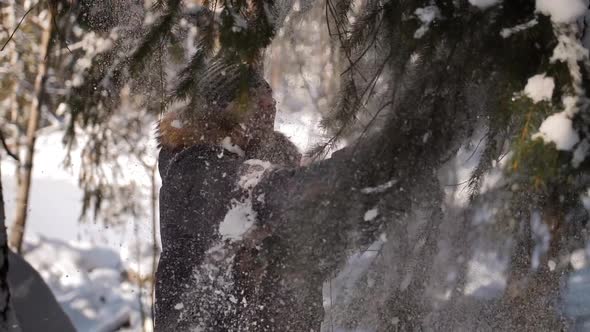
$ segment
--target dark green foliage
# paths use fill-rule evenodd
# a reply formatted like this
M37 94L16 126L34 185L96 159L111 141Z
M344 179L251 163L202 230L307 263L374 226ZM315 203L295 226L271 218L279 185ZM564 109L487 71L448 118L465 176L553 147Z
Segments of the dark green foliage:
M120 65L111 65L116 62L116 52L117 48L102 54L97 55L92 65L85 73L85 82L80 86L74 88L68 99L71 109L71 118L66 135L67 140L74 140L74 131L78 120L81 127L90 127L103 122L116 107L119 99L119 91L122 86Z
M479 10L465 1L434 1L441 13L421 38L415 38L415 32L422 24L415 14L416 9L432 5L431 1L388 0L384 1L370 0L358 3L348 0L328 0L325 7L327 27L341 50L343 67L340 82L340 91L332 110L322 123L331 135L329 139L311 152L321 154L344 138L366 139L379 129L387 127L384 123L399 122L397 130L406 130L403 119L416 116L425 105L435 108L452 107L456 115L469 123L459 128L446 128L443 121L439 129L442 133L456 131L456 141L472 133L476 126L484 126L487 132L478 149L483 152L469 182L473 197L477 196L483 175L510 150L514 152L511 162L514 179L528 183L549 183L552 178L575 170L561 166L568 157L566 153L557 153L554 148L530 137L548 115L559 110L562 96L573 92L568 67L560 62L550 64L549 60L557 42L549 17L535 15L535 3L531 0L509 1L485 10ZM245 1L241 0L207 1L198 9L188 12L181 1L156 1L152 9L157 16L130 53L118 45L111 51L100 55L88 71L83 85L75 89L70 98L74 120L88 127L103 122L118 103L118 91L128 83L139 93L147 96L148 109L161 112L163 107L150 107L151 103L166 106L177 101L185 101L184 114L188 116L206 116L204 111L222 107L245 91L255 73L260 73L263 50L269 45L281 23L275 21L276 11L274 2L265 0ZM554 78L557 87L550 103L534 104L519 94L529 77L543 72ZM186 59L181 43L187 31L178 24L182 18L198 29L195 52ZM476 109L467 104L464 90L474 86L485 86L490 98ZM154 64L174 58L182 63L169 83L168 77L153 72ZM505 38L499 34L502 29L525 23L535 18L539 21L535 26ZM451 76L445 74L448 68L456 68L457 72ZM297 19L303 21L304 8ZM214 18L220 7L219 20ZM165 101L157 102L163 93Z
M264 0L247 2L243 1L205 2L204 6L192 11L186 11L182 2L178 0L156 2L152 8L158 17L148 28L132 52L127 55L120 47L110 52L107 60L99 58L89 70L84 85L76 89L76 93L71 95L71 103L74 107L74 120L81 116L84 127L97 122L97 117L103 115L107 117L112 107L117 104L116 92L127 83L131 83L135 91L147 96L160 94L153 90L159 90L161 78L152 71L156 55L172 58L184 36L184 28L180 28L179 21L184 18L198 29L196 51L180 70L172 83L173 88L166 92L166 104L175 101L188 100L188 114L199 109L198 105L205 99L211 102L227 103L235 95L248 84L252 71L260 72L263 51L271 42L276 30L275 25L281 22L275 22L276 11L272 1ZM103 83L109 83L107 97L104 90L96 89ZM222 8L219 22L214 17L218 6ZM136 79L143 76L141 80Z
M275 9L271 0L249 1L205 2L202 7L187 9L182 1L178 0L156 1L149 10L156 20L148 26L141 26L144 17L127 19L119 7L123 4L116 1L106 3L80 2L77 14L82 26L105 37L116 28L118 32L112 48L92 58L92 64L82 73L83 83L72 88L66 99L71 111L65 139L70 148L74 144L77 128L83 128L89 135L89 140L83 151L83 171L80 178L80 183L84 191L83 210L93 209L95 214L100 212L104 201L108 201L118 193L108 186L108 178L99 170L102 164L117 157L108 149L118 145L127 134L105 126L113 121L113 116L120 113L122 90L128 87L133 95L143 96L143 105L151 114L164 112L167 106L174 102L183 102L182 116L212 119L231 101L237 97L247 97L248 86L261 80L261 57L265 48L269 45L275 32ZM191 27L196 27L195 53L188 58L185 43ZM222 8L220 20L215 17L218 8ZM169 74L171 67L176 72L171 80ZM101 16L104 20L93 17L93 13Z
M430 102L439 113L450 107L454 116L464 116L464 121L436 119L434 113L429 121L440 121L434 137L454 137L444 131L456 131L456 139L463 140L476 128L483 126L487 132L478 145L479 161L468 182L472 200L477 200L483 176L500 161L508 159L505 180L497 191L509 194L493 225L500 237L512 237L516 240L511 265L514 271L515 284L532 277L531 266L532 244L530 230L526 230L534 213L540 213L543 222L551 228L553 241L544 259L557 256L568 238L558 230L569 212L580 208L579 195L584 194L589 182L582 175L586 166L572 167L572 152L556 150L555 145L531 138L548 115L563 111L562 96L576 94L567 64L549 61L557 42L555 28L548 17L535 15L535 1L512 1L484 10L477 9L465 1L435 1L442 14L421 39L412 36L420 25L414 17L414 9L426 6L429 2L409 1L395 1L375 2L367 1L349 26L342 22L351 22L332 2L327 7L336 41L340 43L344 60L348 65L342 76L341 93L331 115L323 121L334 137L314 152L318 153L341 138L349 138L358 120L381 111L381 106L385 105L384 127L393 126L388 134L415 129L410 119L419 115ZM556 86L551 102L536 103L521 94L529 78L542 72L553 78ZM383 75L382 85L388 85L389 98L371 94L371 83L376 75ZM504 29L528 22L535 18L539 22L533 27L504 38L499 34ZM478 86L485 90L486 99L474 104L467 104L466 91ZM586 111L583 107L574 119L574 126L582 133L587 125ZM552 279L541 273L539 277L547 283L546 289L558 288ZM399 160L411 159L417 156L398 155ZM382 101L374 104L366 103L364 98ZM370 120L366 126L378 126L378 122ZM432 86L424 82L430 80L439 83ZM449 157L457 150L449 150ZM420 136L414 135L414 140L420 140ZM365 134L367 128L359 130Z
M165 40L168 34L177 20L176 19L178 14L181 9L181 0L171 0L167 2L165 11L149 29L147 33L130 57L129 61L131 74L133 76L139 74L142 69L144 69L145 62L149 56L151 56L163 40Z
M489 227L498 243L517 243L510 254L512 270L510 280L535 279L531 263L532 245L530 221L537 214L552 230L551 248L544 261L557 257L565 247L572 247L562 230L569 217L581 209L579 197L589 186L587 161L577 168L571 164L572 152L560 151L533 135L547 116L563 110L562 97L576 93L567 64L549 61L557 42L554 26L548 17L535 14L535 0L503 1L501 5L482 10L474 7L466 0L395 0L354 2L350 0L327 0L325 7L327 28L341 51L342 72L339 78L340 90L332 109L322 122L331 137L310 153L319 156L345 139L353 143L343 164L350 171L349 178L321 163L342 193L350 188L345 181L363 179L358 185L376 186L392 179L403 181L380 204L400 203L395 209L403 210L419 202L428 214L428 222L423 231L426 245L417 255L421 269L410 286L412 290L393 294L383 315L399 315L406 329L420 329L411 315L422 316L428 309L429 303L419 303L430 277L429 264L435 257L443 197L435 174L475 132L486 132L475 148L479 159L468 182L473 207L495 194L494 207L500 210ZM264 0L224 0L204 3L202 8L189 13L180 1L157 1L152 9L158 16L129 51L120 40L114 49L99 56L86 72L84 84L74 90L70 99L74 122L95 130L92 138L98 141L108 139L107 130L99 127L119 104L119 91L128 84L135 93L146 96L147 109L158 113L174 102L181 104L183 116L211 119L230 102L244 97L248 87L261 81L262 56L281 24L276 21L276 3ZM556 86L551 101L535 103L522 93L530 77L543 73L553 78ZM325 234L331 237L303 257L319 260L323 252L349 244L341 237L342 227L335 227ZM491 193L480 193L483 179L502 159L507 165L502 183ZM422 23L414 12L435 3L441 13L420 38L415 35ZM396 213L382 223L364 225L362 245L368 244L381 232L403 217ZM590 135L587 101L581 100L581 110L573 120L583 140ZM195 53L187 56L181 41L186 39L187 29L178 22L183 19L197 29ZM538 24L504 39L499 33L504 29L528 22L536 18ZM93 163L101 163L108 151L98 143L87 150ZM100 207L103 189L100 184L87 189L87 196L96 196L95 207ZM324 216L326 225L340 217L344 220L349 207L344 205L337 212ZM163 63L181 63L164 76ZM295 229L303 234L306 227L316 226L301 221ZM305 213L290 206L295 220ZM548 286L557 289L556 282L545 274ZM294 20L304 22L305 7ZM325 270L336 269L337 261L333 259ZM580 233L580 228L569 228L567 234ZM587 70L583 68L584 84L588 87ZM338 196L331 192L324 196L337 201ZM309 220L324 212L323 206ZM87 200L84 207L92 207L92 200ZM90 178L96 175L90 172L83 175Z
M273 19L274 14L273 1L269 0L258 0L249 2L243 1L236 1L224 0L222 4L223 9L220 15L221 22L220 33L220 42L222 47L229 56L236 57L236 60L252 64L260 60L261 53L270 43L274 37L275 29Z
M172 98L177 99L183 99L189 96L191 90L197 83L202 74L202 72L205 68L205 60L207 57L207 51L211 49L204 45L198 45L197 50L186 67L182 69L178 76L178 82L172 95Z

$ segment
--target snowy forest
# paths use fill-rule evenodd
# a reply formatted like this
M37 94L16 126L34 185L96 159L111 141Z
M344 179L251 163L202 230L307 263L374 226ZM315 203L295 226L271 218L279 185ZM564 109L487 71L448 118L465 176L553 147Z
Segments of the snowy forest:
M590 72L590 2L586 0L0 0L0 331L80 331L85 332L146 331L590 331L590 172Z

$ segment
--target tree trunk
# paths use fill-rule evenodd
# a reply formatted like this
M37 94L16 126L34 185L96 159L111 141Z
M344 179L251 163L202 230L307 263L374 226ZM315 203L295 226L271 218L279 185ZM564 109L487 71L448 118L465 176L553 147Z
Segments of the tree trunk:
M138 290L137 298L139 310L141 326L141 331L146 332L146 315L145 310L143 304L143 294L145 282L146 280L142 277L141 264L141 244L138 232L138 227L136 224L134 227L135 239L136 243L137 275Z
M13 44L5 50L11 53L10 60L11 67L21 72L15 79L12 89L10 104L10 122L14 125L13 132L10 134L14 135L14 145L10 147L14 153L18 156L20 150L21 124L20 122L22 117L19 113L19 107L18 92L20 87L20 83L19 81L24 79L24 73L22 63L19 65L20 60L16 45ZM8 16L7 23L7 27L16 27L15 13L13 9ZM20 174L20 167L21 163L20 160L16 160L15 176L17 179L17 185L20 185L21 181L19 174ZM14 1L9 2L11 6L15 6Z
M22 170L19 174L20 181L17 194L16 205L16 215L10 236L10 245L16 252L21 253L23 239L26 223L32 174L36 137L40 122L41 110L45 92L45 82L48 68L47 63L49 53L51 45L51 39L53 31L52 16L51 12L48 13L47 24L43 32L41 42L41 53L39 59L38 71L36 76L34 89L35 97L31 106L27 128L26 149L24 159L22 166Z
M153 248L152 257L152 274L150 294L151 298L151 316L152 324L154 321L154 314L155 292L155 277L157 269L160 250L158 243L158 234L157 230L158 226L158 193L156 179L157 181L157 163L151 168L151 205L152 227L152 244Z
M11 301L10 291L7 279L9 266L8 265L8 249L5 222L5 214L3 196L3 191L1 177L1 169L0 172L0 331L13 331L17 332L21 330L20 326L17 321L16 316Z

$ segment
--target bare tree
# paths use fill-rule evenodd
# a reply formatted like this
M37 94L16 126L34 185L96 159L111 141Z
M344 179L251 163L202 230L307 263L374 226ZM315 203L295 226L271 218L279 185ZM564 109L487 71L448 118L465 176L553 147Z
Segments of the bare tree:
M53 18L53 12L49 11L45 26L42 33L41 44L41 50L34 88L34 99L28 115L27 134L25 148L25 153L22 168L19 173L19 186L17 194L15 219L10 236L10 244L12 248L20 254L22 245L25 230L30 197L29 197L32 178L33 163L35 151L35 144L39 127L45 91L45 83L48 70L48 66L47 62L51 46L51 41L54 29Z

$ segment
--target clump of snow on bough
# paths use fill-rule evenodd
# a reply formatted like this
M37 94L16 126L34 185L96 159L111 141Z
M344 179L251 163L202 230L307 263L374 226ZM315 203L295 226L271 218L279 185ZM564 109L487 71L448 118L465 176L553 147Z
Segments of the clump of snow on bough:
M484 10L491 7L496 5L500 3L503 0L469 0L469 3L474 6L480 8L478 9Z
M539 21L535 18L525 23L514 26L510 28L505 28L501 30L500 35L504 38L508 38L513 35L531 28L537 25Z
M441 17L440 11L438 7L434 5L430 5L422 8L417 8L414 13L418 19L422 24L416 31L413 38L419 39L425 35L429 30L430 26L433 22Z
M554 64L559 62L567 65L571 80L570 86L574 91L568 91L562 99L563 109L559 112L549 115L541 124L538 131L531 138L541 138L547 144L554 143L557 150L566 151L573 151L572 166L577 167L586 157L590 145L587 138L581 141L580 134L574 126L573 120L579 109L580 98L584 98L585 92L582 80L581 64L589 65L590 61L589 51L583 46L579 36L579 28L573 23L587 11L588 0L565 0L561 1L545 0L536 0L537 12L550 16L554 23L554 31L558 42L550 59L550 63ZM546 101L550 102L555 86L553 79L541 74L530 78L525 89L525 94L535 102Z
M588 6L587 0L536 0L536 10L540 13L551 17L551 20L556 23L571 23L584 15Z
M563 102L565 109L561 112L555 113L547 117L542 123L539 128L539 131L532 136L533 139L540 138L547 144L554 143L557 150L566 151L572 151L580 141L580 137L573 124L573 116L577 113L578 109L576 105L577 101L577 98L570 96L563 97ZM585 158L578 152L573 161L575 168Z
M525 95L534 101L536 103L543 101L550 101L555 87L555 83L553 77L547 77L544 73L533 76L529 78L524 90Z
M573 127L573 123L567 112L560 112L551 115L544 120L539 129L539 133L533 135L533 138L542 138L547 143L555 143L557 150L571 151L579 141L579 135Z
M395 178L383 184L379 185L375 187L368 187L361 189L361 193L366 194L371 194L382 193L388 190L389 189L398 182Z
M371 209L366 211L363 218L365 222L366 221L371 221L375 219L379 214L379 211L377 207Z

